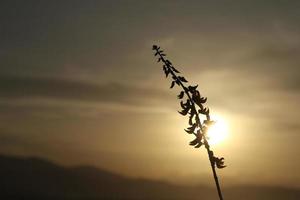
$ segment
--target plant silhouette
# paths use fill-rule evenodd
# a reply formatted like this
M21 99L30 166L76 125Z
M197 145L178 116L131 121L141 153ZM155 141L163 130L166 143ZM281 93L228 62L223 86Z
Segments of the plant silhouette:
M211 120L210 115L210 110L204 105L208 99L206 97L202 97L200 93L197 89L198 85L194 86L191 85L185 86L188 82L183 76L179 75L180 73L166 57L166 55L163 51L159 46L153 45L153 49L155 52L155 56L158 57L158 62L163 62L163 70L166 76L166 78L170 76L172 80L170 88L175 88L173 87L177 85L182 90L177 97L181 100L180 105L182 109L179 113L184 116L188 115L189 119L189 127L185 130L188 134L192 134L196 137L189 144L199 149L202 145L206 148L210 162L212 170L218 193L220 200L223 200L222 194L216 171L216 167L220 169L226 167L224 164L224 158L222 157L220 158L215 156L209 145L208 140L207 132L210 126L212 126L215 122ZM207 118L201 122L200 115L203 115Z

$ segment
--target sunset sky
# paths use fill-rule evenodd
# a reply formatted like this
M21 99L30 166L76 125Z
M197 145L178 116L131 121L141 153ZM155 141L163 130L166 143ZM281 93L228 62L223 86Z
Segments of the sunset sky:
M151 0L71 1L6 0L0 3L0 154L43 157L64 165L91 165L129 176L165 180L178 183L203 183L214 185L205 148L195 149L187 144L194 138L183 131L189 119L179 115L178 89L169 90L170 80L164 78L161 66L153 56L152 45L157 44L165 50L168 57L192 84L198 84L201 94L208 97L208 103L212 116L217 115L226 121L228 128L228 137L220 143L212 146L217 155L224 157L227 167L218 171L223 186L245 183L288 186L300 188L300 43L300 1L288 0L200 1Z

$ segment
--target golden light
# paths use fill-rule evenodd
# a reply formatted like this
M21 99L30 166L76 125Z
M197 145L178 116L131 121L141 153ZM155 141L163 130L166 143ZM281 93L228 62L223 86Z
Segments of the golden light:
M213 145L218 144L225 140L228 136L228 124L225 119L218 115L214 115L216 116L212 116L212 120L216 122L215 124L210 127L207 133L209 143Z

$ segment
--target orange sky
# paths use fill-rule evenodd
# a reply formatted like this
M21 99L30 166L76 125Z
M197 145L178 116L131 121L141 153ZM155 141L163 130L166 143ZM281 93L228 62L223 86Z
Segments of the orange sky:
M0 11L5 17L0 19L0 58L0 153L44 157L67 165L80 164L94 165L134 177L143 177L188 183L212 181L209 163L204 149L196 150L187 144L192 138L182 130L187 126L187 119L178 114L179 102L176 98L178 91L168 89L170 81L165 79L160 65L156 61L151 50L153 44L159 44L166 52L168 57L192 84L199 84L199 91L207 98L211 113L220 115L228 122L229 136L224 142L213 147L217 154L225 157L227 168L218 171L224 185L243 183L258 183L300 187L299 161L300 117L298 103L300 99L299 86L299 55L300 51L299 2L288 3L279 1L239 1L227 3L211 1L201 1L186 3L179 1L158 1L129 3L124 1L90 1L86 3L61 1L61 3L7 3L0 6Z

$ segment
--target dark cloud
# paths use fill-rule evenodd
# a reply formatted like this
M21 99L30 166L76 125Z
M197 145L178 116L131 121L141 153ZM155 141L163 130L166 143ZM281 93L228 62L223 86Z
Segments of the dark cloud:
M24 139L23 139L19 136L13 135L10 133L4 132L6 131L1 130L0 133L0 142L1 146L9 146L7 145L12 146L29 146L28 143L28 141L24 141Z
M4 130L6 129L1 129L0 132L0 138L1 152L12 153L24 153L33 152L44 151L44 148L48 148L45 146L40 143L46 141L41 138L36 137L36 135L30 132L22 131L15 132Z
M146 42L162 42L166 38L175 38L175 46L178 52L183 42L188 46L193 46L198 43L203 46L202 41L208 41L211 46L203 47L206 52L212 46L219 46L213 52L221 52L214 56L218 56L224 53L222 46L228 46L225 51L230 50L230 44L223 42L230 40L231 44L237 43L250 38L236 37L242 32L250 35L267 33L272 35L273 29L273 24L279 22L290 27L296 26L299 2L267 1L263 3L259 1L244 1L240 4L235 1L191 1L187 2L177 1L153 1L149 2L141 1L90 1L83 3L79 1L52 1L48 2L26 1L3 1L0 6L2 17L0 22L1 26L0 37L1 74L15 74L65 76L73 72L75 77L84 72L91 76L93 73L106 74L113 69L116 74L122 74L126 68L141 76L145 73L150 72L151 68L140 66L149 66L150 61L148 57L151 46L145 47ZM195 36L189 39L187 33ZM139 51L143 52L143 56L137 55ZM184 58L185 53L180 52Z
M0 82L0 97L3 99L25 99L40 98L75 101L96 102L102 103L100 102L134 103L138 103L145 99L151 100L152 99L160 99L169 96L164 91L152 88L143 88L141 87L118 83L95 84L79 81L59 79L43 78L8 77L1 77Z

